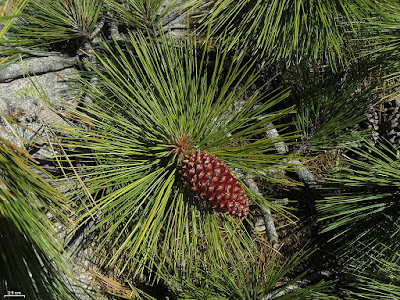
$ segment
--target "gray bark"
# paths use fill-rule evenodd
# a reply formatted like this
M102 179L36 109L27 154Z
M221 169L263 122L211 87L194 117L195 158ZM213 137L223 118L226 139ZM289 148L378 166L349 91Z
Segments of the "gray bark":
M24 60L23 63L10 65L0 70L0 82L5 82L24 77L30 75L38 75L51 72L59 71L68 68L77 63L77 58L73 57L59 56L48 56L46 57L41 57L29 59Z
M269 242L272 246L276 247L278 243L278 235L271 215L271 211L269 207L261 203L261 207L263 215L265 226L267 237ZM250 189L255 193L261 197L263 197L263 196L253 179L249 178L248 178L244 180Z
M284 296L300 288L319 282L324 279L328 279L334 277L336 273L332 270L324 270L322 271L316 272L309 275L289 285L283 289L281 291L280 289L273 291L262 298L262 300L269 300L276 299L280 297Z

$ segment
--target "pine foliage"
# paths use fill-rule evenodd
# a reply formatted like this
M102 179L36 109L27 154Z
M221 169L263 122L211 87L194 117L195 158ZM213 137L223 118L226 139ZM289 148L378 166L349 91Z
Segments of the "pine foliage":
M270 94L257 91L239 106L235 106L246 90L256 79L257 74L252 69L252 63L244 63L241 58L231 62L226 71L224 67L226 52L218 52L211 71L202 67L208 58L206 52L198 54L190 41L178 48L165 38L161 42L149 42L143 34L131 35L125 53L119 45L104 44L104 53L97 55L99 66L87 62L88 66L101 83L94 86L91 80L83 82L85 90L93 102L87 108L71 111L73 118L81 121L82 128L64 128L65 135L60 142L63 149L77 149L68 153L68 159L81 163L78 174L85 186L87 201L82 203L82 209L90 209L77 221L83 224L95 216L96 224L92 231L99 230L101 235L99 251L111 245L115 250L104 257L105 265L121 264L121 270L140 274L148 264L162 266L164 259L160 261L155 257L161 253L170 253L176 266L198 264L197 260L206 261L214 255L224 262L228 259L220 249L230 249L224 237L227 232L235 232L229 243L242 254L254 248L242 222L231 217L226 218L203 207L185 188L178 172L185 148L198 149L217 155L237 173L250 172L266 179L270 178L260 172L268 165L280 163L284 156L275 155L275 142L267 138L255 139L256 135L265 132L264 126L292 112L291 107L276 111L271 109L286 97L286 91L276 91ZM208 244L208 253L201 252L198 246L203 243ZM252 109L255 103L261 103L257 110ZM225 229L221 233L216 229L221 226ZM253 198L267 204L266 200ZM238 197L245 197L243 190ZM80 200L85 195L77 194Z
M399 2L394 0L307 0L186 0L20 0L0 1L0 61L1 65L52 51L74 57L78 79L70 84L76 103L65 104L60 114L70 125L47 127L48 141L61 183L66 178L75 185L59 187L54 177L45 171L29 152L31 141L21 140L18 147L0 137L0 294L19 289L32 299L77 299L66 252L74 250L76 256L91 249L97 270L89 270L93 285L100 288L100 294L111 299L167 297L185 299L399 299L399 135ZM72 249L74 237L84 235L88 243ZM260 232L260 217L267 232ZM1 114L4 123L12 121ZM333 151L336 155L334 162L329 156Z
M0 138L0 159L1 163L0 174L0 247L1 254L0 265L0 291L1 295L7 295L8 291L19 291L27 297L35 299L45 299L57 297L61 299L76 299L69 287L66 275L71 276L67 257L63 252L63 243L59 236L56 228L61 228L69 223L67 199L59 193L48 183L34 171L35 162L25 150L12 145Z

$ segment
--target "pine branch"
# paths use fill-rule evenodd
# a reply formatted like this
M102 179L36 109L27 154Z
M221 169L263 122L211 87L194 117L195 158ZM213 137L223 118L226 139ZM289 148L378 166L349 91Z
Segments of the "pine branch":
M271 139L271 140L275 140L279 139L279 133L275 127L272 123L270 123L263 127L267 128L266 129L265 136ZM281 154L287 154L288 152L289 151L287 146L285 145L284 141L279 141L275 143L275 147L278 153Z
M89 38L92 40L98 35L103 28L105 23L105 18L103 17L101 17L99 21L96 24L94 29L92 33L91 33Z
M71 67L77 63L77 57L55 56L48 56L46 57L33 58L25 61L19 64L13 64L8 66L4 68L0 74L0 82L6 82L10 81L29 75L36 75L58 71L67 68Z
M273 247L276 247L278 244L278 235L275 227L274 222L271 216L271 211L269 207L261 203L261 207L263 215L268 240ZM254 180L250 178L247 178L244 180L250 189L255 193L261 197L263 197L262 193L260 192L258 187L254 181Z
M299 159L295 158L288 159L289 164L294 166L296 174L299 176L300 180L307 184L311 188L316 188L318 180L314 174L307 168L303 166ZM279 133L275 127L272 123L269 124L264 127L267 129L265 135L272 140L279 138ZM285 145L284 141L280 141L275 144L275 148L279 154L288 154L289 151L287 146ZM297 154L299 153L294 153Z
M321 280L332 279L336 274L336 272L332 270L323 270L311 274L307 276L306 276L283 289L283 290L278 289L271 292L262 298L262 300L268 300L277 299L286 295L300 288L303 288L312 284L314 284L321 281Z
M288 159L288 163L295 166L296 172L300 179L305 183L311 188L317 188L317 178L310 170L303 166L301 162L297 158L293 158L289 160ZM271 211L269 207L263 204L260 205L262 210L266 233L267 233L268 240L272 246L276 247L278 243L278 234L277 234L273 219L271 216ZM279 132L271 122L264 127L267 129L265 135L272 140L279 140ZM243 179L250 189L259 196L263 197L262 193L260 192L258 187L250 175L245 177L247 178ZM287 154L289 151L284 141L277 141L275 144L275 148L279 154Z
M113 13L109 12L108 13L110 17L110 29L112 38L116 41L124 41L124 39L121 35L118 28L118 23Z

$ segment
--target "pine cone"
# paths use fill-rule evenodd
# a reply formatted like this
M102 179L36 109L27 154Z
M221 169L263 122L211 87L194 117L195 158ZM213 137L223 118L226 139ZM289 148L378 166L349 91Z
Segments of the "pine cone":
M372 142L375 144L380 137L390 141L395 148L400 150L400 100L393 100L389 101L386 101L370 108L367 114L368 125L371 130L372 138Z
M201 199L209 203L211 207L216 209L221 212L241 217L245 217L249 211L249 201L244 191L237 180L232 174L228 167L215 156L211 155L204 151L197 150L185 155L183 160L179 167L184 181L185 185L190 186L195 195Z
M399 124L400 118L400 113L399 109L400 105L399 100L391 100L393 101L388 101L384 103L384 113L382 129L383 129L384 137L390 141L397 149L400 149L400 128Z
M367 117L367 121L369 129L370 127L371 133L372 142L375 144L379 138L380 126L379 118L379 114L376 108L377 107L370 107L366 115Z

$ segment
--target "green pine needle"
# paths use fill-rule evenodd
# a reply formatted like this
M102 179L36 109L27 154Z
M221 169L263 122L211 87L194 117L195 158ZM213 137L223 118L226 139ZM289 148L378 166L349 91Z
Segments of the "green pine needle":
M28 298L35 299L76 299L68 286L72 283L71 278L70 262L63 250L63 243L59 237L57 230L64 230L71 225L70 212L68 208L68 200L59 193L33 170L38 170L49 176L46 172L35 165L34 161L25 150L12 145L0 138L0 266L0 291L1 295L7 295L7 291L19 291Z
M229 261L224 250L233 247L240 253L246 253L255 247L242 222L232 217L225 217L203 208L183 186L182 181L176 171L181 158L175 151L171 143L181 136L189 136L188 147L218 154L231 168L262 175L264 169L281 164L284 155L276 155L274 145L280 139L254 138L266 132L265 125L278 120L294 111L290 109L273 109L288 93L277 91L270 95L257 92L250 100L238 102L258 77L252 62L244 63L242 58L232 62L225 68L227 51L225 47L216 53L215 61L211 62L206 52L198 53L191 41L176 45L162 36L160 41L153 41L141 34L131 35L124 50L117 44L103 44L104 52L96 55L99 66L86 62L96 81L83 81L83 89L92 100L85 109L71 111L72 116L81 122L84 128L64 128L65 137L60 137L62 147L69 150L68 158L81 164L77 172L95 202L85 201L83 193L77 196L89 208L78 221L83 224L93 216L98 216L93 231L100 231L98 252L104 255L103 263L107 265L117 265L121 271L141 273L146 267L165 264L165 259L156 259L160 253L169 253L173 266L189 270L213 257L222 263Z
M37 1L29 1L29 4L23 12L22 17L13 29L19 36L30 40L31 43L37 41L36 43L43 44L43 41L48 42L58 42L77 38L88 39L95 28L100 12L103 6L103 0L97 0L90 1L84 0L54 0Z
M379 15L381 9L372 0L343 1L327 0L307 1L298 0L294 1L284 0L260 1L241 0L237 1L229 0L216 0L206 4L206 8L210 7L209 12L202 15L200 32L209 32L215 38L221 38L221 33L227 33L236 42L243 42L254 51L263 55L266 59L275 61L284 60L287 65L296 64L303 61L327 64L334 70L347 62L348 58L345 54L347 50L343 47L346 39L357 34L363 17L369 16L372 12Z
M389 237L388 233L398 233L394 227L399 203L397 198L399 183L399 163L393 148L382 143L378 146L372 146L366 143L364 150L356 149L350 149L353 153L357 154L358 158L347 158L344 163L346 167L341 167L325 180L326 187L325 198L317 201L317 209L320 214L320 221L329 221L322 232L333 232L333 239L347 237L348 241L346 246L350 247L361 239L366 244L376 238L381 240Z

